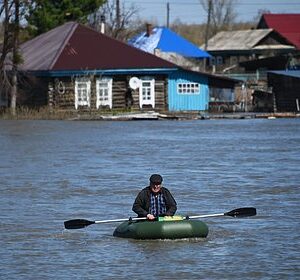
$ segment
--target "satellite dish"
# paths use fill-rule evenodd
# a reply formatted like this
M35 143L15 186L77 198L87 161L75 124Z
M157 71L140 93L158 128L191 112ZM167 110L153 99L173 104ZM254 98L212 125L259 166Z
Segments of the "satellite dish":
M130 88L134 90L138 88L139 88L140 84L140 79L139 79L136 77L132 77L131 79L130 77L129 84Z

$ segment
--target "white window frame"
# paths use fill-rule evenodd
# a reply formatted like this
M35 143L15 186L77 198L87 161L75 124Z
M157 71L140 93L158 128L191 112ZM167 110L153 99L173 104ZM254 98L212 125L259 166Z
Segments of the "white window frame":
M200 85L199 83L189 82L181 82L177 84L177 93L181 95L199 95L200 93Z
M75 108L78 109L78 106L86 106L90 107L91 86L91 82L89 79L85 78L76 78L75 83Z
M112 109L112 78L99 78L97 79L96 80L96 107L98 110L100 106L109 106L110 109Z
M150 78L143 78L145 79L141 79L141 81L139 89L139 102L140 108L143 108L143 105L151 105L153 109L154 107L155 109L155 80Z

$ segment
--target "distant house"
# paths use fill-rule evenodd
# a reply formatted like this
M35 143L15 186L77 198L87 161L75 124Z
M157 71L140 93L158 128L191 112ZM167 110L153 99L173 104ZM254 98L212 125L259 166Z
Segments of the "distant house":
M202 66L203 59L212 57L208 53L204 51L197 46L192 43L168 28L164 27L154 27L153 29L151 24L147 24L145 31L135 36L128 41L128 45L129 44L137 48L165 59L178 65L190 68L195 70L199 70Z
M288 55L294 52L295 48L290 42L275 31L271 29L261 29L257 30L222 31L218 33L208 41L208 45L207 50L212 56L209 64L209 68L213 73L217 73L225 75L229 77L241 80L245 85L243 89L236 87L235 96L235 103L240 104L246 104L247 110L252 109L250 100L253 98L252 93L259 91L269 92L267 85L267 70L285 69L289 61ZM274 59L274 57L280 57L280 59ZM256 94L256 97L261 96Z
M243 73L244 71L243 67L240 67L240 63L264 58L292 52L295 48L289 41L276 32L271 29L260 29L256 30L223 31L218 33L208 41L207 51L211 54L210 65L212 71L219 73Z
M269 91L259 90L254 90L252 94L252 110L258 112L274 112L274 97L273 93Z
M268 86L272 91L261 91L257 90L252 94L253 98L253 108L255 111L278 112L300 112L300 70L280 70L278 71L268 71Z
M297 71L272 71L268 72L268 83L269 87L272 87L272 91L274 96L275 102L275 106L274 110L280 112L300 112L300 70Z
M263 14L261 17L257 26L257 30L262 30L271 29L287 40L288 44L294 47L293 51L292 49L275 53L271 53L264 57L240 63L240 66L244 68L246 72L256 71L265 70L263 71L274 70L284 70L288 69L293 70L299 70L300 68L300 14Z
M271 14L263 14L260 19L256 29L272 29L274 30L289 41L289 43L293 45L296 49L300 50L300 14L273 14L269 13Z
M294 54L284 54L276 56L272 56L253 60L251 60L239 63L239 66L244 68L246 73L250 73L252 72L254 73L260 70L266 71L273 70L284 70L288 69L295 70L300 67L300 55Z
M174 64L109 37L85 26L74 22L69 22L22 44L20 48L24 63L19 68L26 78L25 92L30 95L27 101L27 105L48 105L58 109L95 112L100 112L105 109L123 109L127 107L137 110L154 110L161 111L208 110L209 88L215 86L232 91L235 81L230 79L186 70ZM26 104L25 97L22 104Z

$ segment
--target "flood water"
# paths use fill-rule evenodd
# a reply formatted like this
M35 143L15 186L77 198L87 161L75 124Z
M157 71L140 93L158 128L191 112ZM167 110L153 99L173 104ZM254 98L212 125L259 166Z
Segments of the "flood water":
M129 122L107 121L0 121L0 272L0 279L300 279L300 189L300 119L246 119L239 120L159 121L133 121ZM153 173L161 173L164 178L164 185L172 192L178 203L178 215L196 215L222 213L241 207L257 207L257 216L246 218L216 217L205 219L210 231L207 239L144 241L123 239L111 236L118 223L92 225L84 229L74 230L65 230L63 224L65 220L80 218L94 220L117 219L135 216L131 209L134 198L140 189L147 185L149 176Z

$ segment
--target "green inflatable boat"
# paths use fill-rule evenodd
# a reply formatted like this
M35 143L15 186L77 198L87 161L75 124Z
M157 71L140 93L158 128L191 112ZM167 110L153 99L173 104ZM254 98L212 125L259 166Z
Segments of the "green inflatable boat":
M113 235L117 237L139 239L173 239L194 238L198 237L203 238L207 237L208 233L208 229L207 225L203 222L198 220L189 220L187 219L183 220L182 218L179 220L174 219L168 220L164 219L159 221L126 221L120 224L115 230Z

